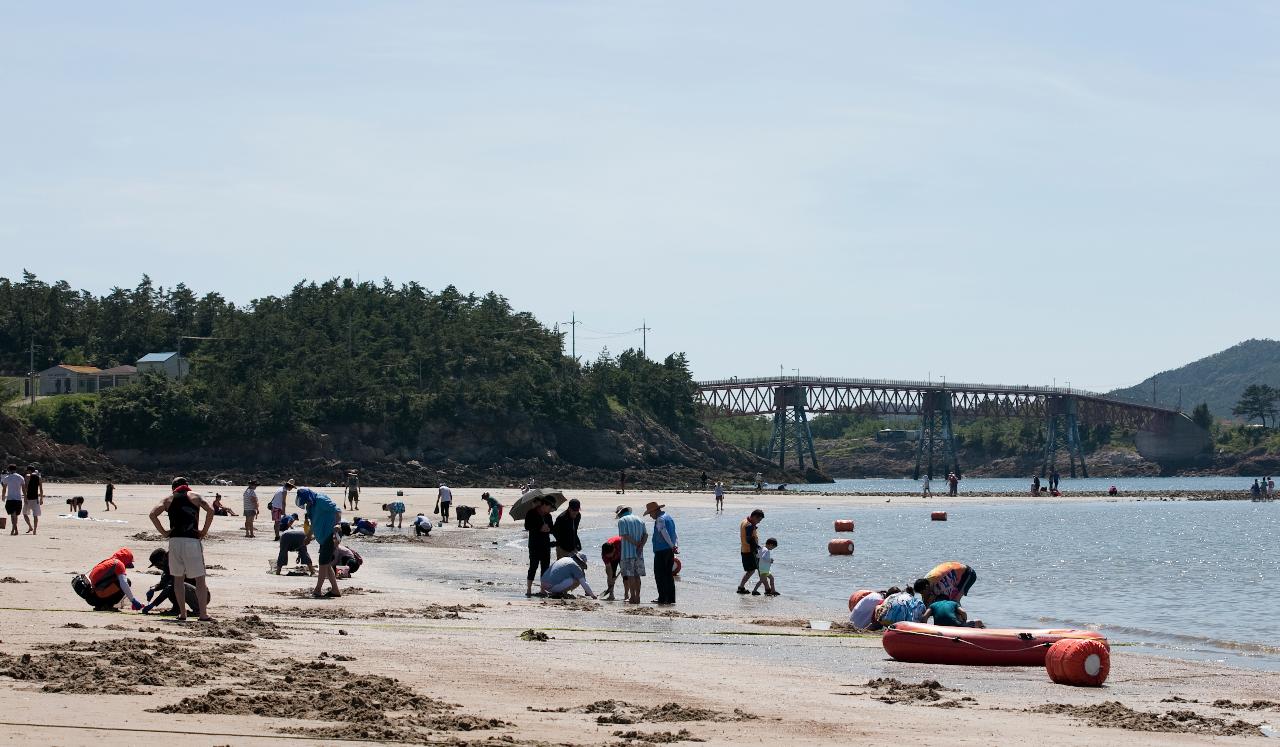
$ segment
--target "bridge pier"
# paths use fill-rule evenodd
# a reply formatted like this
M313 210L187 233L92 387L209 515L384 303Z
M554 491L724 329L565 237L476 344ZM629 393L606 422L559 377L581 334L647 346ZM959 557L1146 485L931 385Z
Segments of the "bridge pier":
M1083 454L1083 447L1079 435L1076 398L1069 396L1048 397L1045 404L1046 412L1046 434L1045 457L1040 473L1042 478L1056 469L1057 452L1064 447L1060 444L1064 441L1068 456L1070 477L1075 478L1077 474L1076 467L1078 462L1082 478L1088 476ZM1061 433L1062 439L1058 440Z
M774 410L773 427L769 450L769 457L772 462L775 458L780 469L784 469L789 440L794 450L800 470L805 469L805 454L807 450L813 467L817 469L817 461L806 413L807 399L807 388L803 386L779 386L774 388Z
M947 391L942 389L928 389L920 393L920 424L917 441L916 459L913 479L920 479L922 463L928 468L924 473L934 478L941 476L935 468L938 452L942 452L942 466L960 476L960 469L956 452L952 422L951 394Z

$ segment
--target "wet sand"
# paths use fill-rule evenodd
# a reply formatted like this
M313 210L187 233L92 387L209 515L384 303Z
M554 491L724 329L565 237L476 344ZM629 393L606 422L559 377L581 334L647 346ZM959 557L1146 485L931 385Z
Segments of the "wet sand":
M903 664L886 659L877 636L809 631L801 625L812 609L801 600L734 597L730 578L722 590L692 582L683 585L676 610L586 600L558 601L524 598L523 531L508 520L496 531L478 514L471 530L449 525L418 541L409 529L351 542L367 563L343 589L361 590L338 599L310 599L311 578L266 574L276 550L267 521L258 521L258 539L243 539L241 517L217 517L206 553L216 626L129 613L93 613L70 589L70 579L125 545L142 561L130 575L140 592L157 580L142 568L155 543L146 513L167 491L155 486L118 486L119 512L101 513L101 487L52 484L39 536L2 536L8 561L0 583L0 741L13 744L124 745L179 730L186 745L267 744L296 739L323 744L365 740L411 744L854 744L941 736L956 744L1176 744L1257 742L1260 725L1280 720L1277 674L1114 651L1107 687L1086 690L1053 685L1041 669L962 668ZM584 528L607 525L620 498L611 491L570 491L585 502ZM628 493L624 502L637 508L654 497L674 511L707 509L710 495ZM728 495L725 507L732 514L783 503L795 496ZM127 521L121 523L56 518L72 495L83 495L93 518ZM382 521L379 505L395 498L393 489L366 489L360 513ZM409 515L432 510L434 490L405 489ZM832 506L884 503L885 496L821 497ZM455 503L482 507L479 489L455 489ZM1034 499L1011 496L965 496L936 504ZM216 489L237 510L241 488L198 488L210 498ZM604 581L595 556L589 580ZM517 491L495 490L509 506ZM643 599L656 593L648 576Z

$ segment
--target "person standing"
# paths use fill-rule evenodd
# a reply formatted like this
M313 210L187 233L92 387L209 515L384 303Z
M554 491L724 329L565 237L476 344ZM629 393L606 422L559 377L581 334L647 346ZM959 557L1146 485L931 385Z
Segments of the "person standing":
M260 503L256 491L258 484L256 480L250 479L243 494L243 513L245 521L244 529L246 538L254 538L256 535L254 529L254 520L260 509Z
M283 517L287 502L287 496L289 491L296 489L296 485L292 479L285 481L282 487L275 492L268 505L275 534L275 540L278 541L280 532L280 519Z
M26 478L25 497L23 504L23 517L28 527L28 534L38 534L38 525L42 510L44 496L42 475L34 464L28 468L28 473Z
M11 535L18 535L17 525L18 517L22 512L27 480L18 470L16 464L9 464L5 475L0 480L0 485L3 489L5 504L5 510L8 515L11 526Z
M571 499L568 503L566 510L556 517L553 526L553 534L556 541L556 556L559 560L581 551L582 547L578 534L578 530L581 520L581 507L579 499Z
M718 481L714 485L715 508L718 513L723 512L724 496L724 487L722 482Z
M352 510L358 510L358 503L360 491L358 471L353 468L346 473L346 484L347 482L345 504Z
M707 474L704 470L701 474L701 488L704 492L707 487L708 479L709 479Z
M922 483L922 497L932 497L931 488L931 475L926 474Z
M766 517L762 510L756 509L749 516L740 523L740 542L741 560L744 574L737 590L738 594L751 594L745 587L752 575L756 573L758 569L759 542L758 537L758 524Z
M537 504L529 510L525 517L525 528L528 533L528 542L529 564L527 579L526 597L533 596L532 587L534 579L546 572L550 565L551 545L553 533L553 523L551 519L552 503L540 499Z
M618 478L619 484L619 494L625 495L626 485L626 481L627 477L625 469L620 470Z
M112 482L108 482L105 489L105 510L109 511L113 508L119 510L113 499L115 488L114 484Z
M207 610L208 593L202 543L202 539L206 537L214 517L213 509L203 498L191 490L185 477L177 477L171 483L171 494L150 512L149 518L162 536L169 538L169 569L174 578L173 588L178 615L177 619L183 621L187 619L185 599L187 578L191 579L196 589L199 621L212 621ZM167 512L170 527L167 531L160 523L159 516ZM203 526L197 528L201 510L205 512Z
M306 487L299 489L295 501L297 506L306 509L310 533L316 538L319 549L317 583L312 595L316 598L322 598L321 592L326 579L330 584L330 589L324 596L337 598L341 596L334 564L336 559L337 539L335 528L341 518L341 510L329 496Z
M620 567L624 588L624 603L639 604L642 579L645 574L643 550L648 538L648 533L642 520L632 514L631 508L626 506L618 506L615 511L618 522L618 534L622 539L622 555Z
M1034 475L1031 486L1031 494L1034 496L1038 496L1040 493L1040 479L1038 475Z
M763 475L760 471L755 474L755 478L756 494L762 492L763 488Z
M679 553L676 527L673 518L663 510L666 506L650 501L646 506L645 513L654 521L653 542L655 580L658 590L658 597L654 602L659 605L674 605L676 601L674 574L675 555Z
M449 514L452 501L452 493L450 488L442 482L438 489L438 504L442 518L442 523L449 523Z

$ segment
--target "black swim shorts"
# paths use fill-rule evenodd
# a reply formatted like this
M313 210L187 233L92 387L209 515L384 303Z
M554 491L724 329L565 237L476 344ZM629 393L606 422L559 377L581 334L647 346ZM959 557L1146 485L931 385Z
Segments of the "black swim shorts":
M743 571L748 572L758 570L758 558L755 553L741 553Z

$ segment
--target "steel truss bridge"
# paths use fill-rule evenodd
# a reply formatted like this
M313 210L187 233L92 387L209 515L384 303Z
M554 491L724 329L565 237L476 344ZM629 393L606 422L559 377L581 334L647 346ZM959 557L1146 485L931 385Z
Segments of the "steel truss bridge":
M915 479L922 473L936 476L935 465L960 474L952 423L959 418L998 417L1042 420L1047 438L1041 476L1056 468L1058 451L1066 450L1072 478L1078 469L1087 478L1078 426L1106 424L1159 434L1171 431L1182 414L1177 409L1068 388L817 377L781 376L743 379L736 378L698 382L698 396L706 418L773 415L770 457L785 469L788 450L793 450L800 468L804 469L806 453L812 466L818 466L807 416L811 413L853 413L877 416L917 416Z

